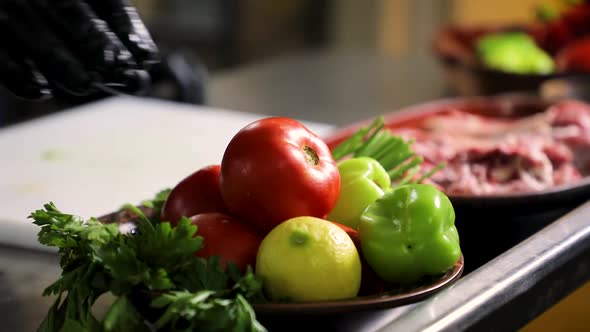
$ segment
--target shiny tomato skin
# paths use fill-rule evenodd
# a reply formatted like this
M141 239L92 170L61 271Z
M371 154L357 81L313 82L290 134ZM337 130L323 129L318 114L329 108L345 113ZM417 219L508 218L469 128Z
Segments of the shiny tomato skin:
M262 238L250 226L243 222L227 215L213 212L198 214L190 218L192 223L197 226L197 231L196 235L203 237L203 247L194 254L198 257L208 258L212 256L220 256L223 269L229 261L233 263L243 272L249 264L254 269L257 252Z
M299 122L293 119L282 117L272 117L256 121L246 126L235 135L227 146L221 164L221 193L226 205L231 213L252 224L261 234L265 234L282 222L291 218L301 216L325 217L335 205L340 191L340 174L329 149L325 142Z
M182 180L173 188L164 204L162 208L161 217L162 221L169 221L175 225L182 216L189 217L200 213L211 212L221 212L223 213L227 211L220 192L220 165L209 165L198 170Z

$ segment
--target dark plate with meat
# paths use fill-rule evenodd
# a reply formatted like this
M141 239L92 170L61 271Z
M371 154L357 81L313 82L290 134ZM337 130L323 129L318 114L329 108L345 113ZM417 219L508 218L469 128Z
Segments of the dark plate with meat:
M460 233L465 254L470 263L473 259L476 266L466 266L466 272L484 263L590 198L590 105L579 101L567 100L551 103L528 95L504 95L506 96L447 99L421 104L386 114L384 118L387 128L396 134L414 140L413 149L424 158L423 170L427 171L443 161L447 165L430 179L433 184L440 187L450 198L457 213L457 227ZM347 137L355 130L370 123L371 119L339 129L325 140L333 147Z

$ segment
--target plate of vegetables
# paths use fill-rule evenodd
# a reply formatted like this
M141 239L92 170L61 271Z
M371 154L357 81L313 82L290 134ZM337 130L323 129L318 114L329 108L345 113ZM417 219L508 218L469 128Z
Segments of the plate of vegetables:
M524 91L549 93L548 89L561 86L554 83L552 88L549 82L564 82L574 88L581 84L585 86L588 81L583 79L590 73L590 30L587 23L590 18L590 4L586 1L563 1L562 5L551 7L545 6L537 8L537 20L533 23L527 24L499 26L461 26L453 25L442 28L436 35L433 45L434 53L444 66L447 76L457 93L467 96L488 95L506 92ZM547 82L547 87L542 86Z
M41 331L142 331L146 330L265 331L275 317L291 316L294 322L304 316L326 317L394 307L422 300L458 280L463 272L463 257L455 222L454 208L448 197L436 187L423 182L444 165L422 173L418 172L422 159L412 151L410 142L385 130L382 117L377 119L331 150L324 140L291 118L270 117L258 120L241 129L228 144L220 164L201 167L171 188L163 190L140 204L124 204L120 210L98 218L83 218L61 211L51 202L29 215L40 228L38 239L41 244L58 248L61 258L62 276L45 290L44 294L57 297L40 327ZM102 315L97 315L92 306L106 293L115 296Z

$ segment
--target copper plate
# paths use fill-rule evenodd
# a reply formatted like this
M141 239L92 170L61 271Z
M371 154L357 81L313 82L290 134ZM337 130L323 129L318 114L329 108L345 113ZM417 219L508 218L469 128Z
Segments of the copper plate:
M464 260L462 255L458 262L445 274L439 278L410 290L398 293L392 292L387 292L374 295L358 297L347 300L292 303L278 303L254 304L253 307L257 314L269 315L273 314L292 315L306 314L310 315L333 314L341 314L369 310L392 308L420 301L450 285L461 277L464 267Z
M253 307L257 314L268 315L278 314L282 315L299 314L338 314L368 310L390 308L419 301L444 288L460 278L464 269L464 259L462 255L458 262L446 273L438 278L434 278L429 281L409 290L393 292L386 292L374 295L370 295L357 297L347 300L327 301L323 301L304 303L275 303L253 304ZM114 212L98 218L102 223L118 223L122 232L127 232L135 227L134 219L137 217L131 212L124 210L118 212ZM145 207L139 207L145 215L149 217L153 215L153 210Z

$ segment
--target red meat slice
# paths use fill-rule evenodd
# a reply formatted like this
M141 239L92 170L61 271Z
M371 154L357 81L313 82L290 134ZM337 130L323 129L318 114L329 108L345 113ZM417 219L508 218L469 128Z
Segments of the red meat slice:
M423 167L424 173L441 162L446 162L447 166L441 171L435 174L430 180L449 194L470 194L481 195L539 191L555 186L575 182L590 171L590 105L576 101L564 101L555 104L544 112L511 121L481 116L459 111L450 111L428 117L418 127L392 129L395 134L415 140L413 148L416 153L423 156L425 160Z
M546 112L548 114L549 121L553 129L553 135L556 139L565 143L573 147L590 147L590 105L582 102L569 100L557 103L549 108Z

